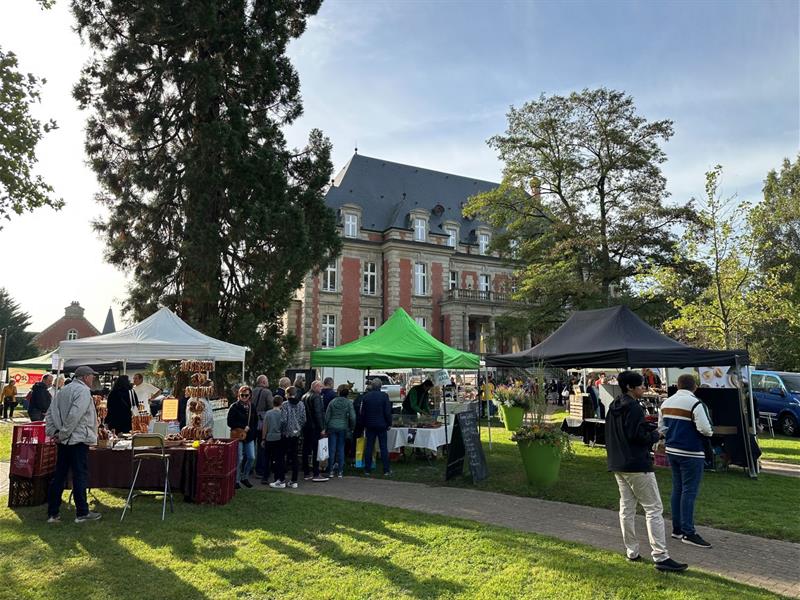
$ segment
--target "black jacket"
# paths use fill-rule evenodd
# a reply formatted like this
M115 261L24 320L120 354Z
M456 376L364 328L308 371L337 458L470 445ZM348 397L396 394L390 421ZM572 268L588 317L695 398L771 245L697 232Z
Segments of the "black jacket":
M321 394L323 401L323 410L327 411L328 406L337 396L336 390L332 388L324 388L321 390Z
M302 398L306 412L306 423L304 429L317 434L324 430L324 413L322 396L309 390Z
M32 385L29 406L29 411L33 410L42 413L46 413L49 409L52 399L47 386L44 382L40 381Z
M131 397L136 398L135 392L131 390L121 389L113 389L109 394L107 400L107 415L105 419L105 423L108 428L113 430L117 433L129 433L132 428L132 401Z
M246 405L240 401L236 401L230 406L227 417L227 424L230 429L239 428L244 428L249 426L249 430L244 441L249 442L255 440L257 435L258 415L251 402ZM250 415L248 422L248 411Z
M624 393L615 399L611 405L606 416L605 431L608 470L619 472L650 472L654 470L650 456L651 446L659 440L659 433L645 421L644 410L638 401Z
M363 395L361 399L360 412L361 422L365 428L374 429L390 429L392 422L392 409L390 397L385 392L373 390Z

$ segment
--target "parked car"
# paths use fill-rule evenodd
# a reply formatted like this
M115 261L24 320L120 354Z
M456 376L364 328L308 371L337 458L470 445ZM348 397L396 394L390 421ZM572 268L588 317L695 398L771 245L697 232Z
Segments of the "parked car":
M800 435L800 373L793 373L774 371L760 371L753 371L752 378L753 393L758 404L758 410L761 416L770 416L776 424L775 428L785 435L790 436Z
M406 390L404 385L400 383L395 383L394 379L389 375L385 373L370 373L368 377L365 377L365 389L372 380L376 378L380 379L382 383L381 391L387 393L392 403L402 403L405 397Z

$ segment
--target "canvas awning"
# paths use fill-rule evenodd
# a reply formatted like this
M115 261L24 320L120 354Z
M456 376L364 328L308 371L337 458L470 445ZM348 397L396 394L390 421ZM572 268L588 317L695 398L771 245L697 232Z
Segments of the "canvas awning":
M311 367L333 366L367 370L372 369L387 369L408 367L446 369L479 369L479 357L474 354L454 349L436 339L414 321L404 309L398 308L390 318L373 333L336 348L311 351Z
M117 332L93 337L61 342L58 353L65 363L77 358L84 364L105 363L117 361L132 363L148 362L156 360L202 359L206 360L244 362L247 348L218 340L193 329L168 308L163 307L154 314L137 324Z
M625 306L617 306L609 308L574 312L565 323L541 343L530 349L515 353L486 356L486 365L500 367L530 367L540 363L550 366L566 368L662 367L722 366L749 365L749 353L744 350L718 351L693 348L670 338L654 329Z

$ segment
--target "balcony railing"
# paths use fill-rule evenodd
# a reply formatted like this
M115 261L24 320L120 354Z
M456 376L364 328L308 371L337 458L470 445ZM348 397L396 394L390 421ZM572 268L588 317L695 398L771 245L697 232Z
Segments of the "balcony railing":
M447 290L445 298L448 301L481 302L499 304L515 303L511 293L504 292L484 291L481 290L456 288Z

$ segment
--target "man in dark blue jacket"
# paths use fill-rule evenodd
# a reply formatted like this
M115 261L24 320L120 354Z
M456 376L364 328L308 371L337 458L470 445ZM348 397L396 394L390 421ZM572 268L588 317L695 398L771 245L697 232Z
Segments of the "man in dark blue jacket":
M392 420L391 403L389 395L381 391L382 381L377 378L372 381L372 390L363 395L360 408L361 421L364 427L366 439L364 461L364 475L369 477L371 470L375 439L378 439L385 477L391 475L387 439L387 432L391 428Z

